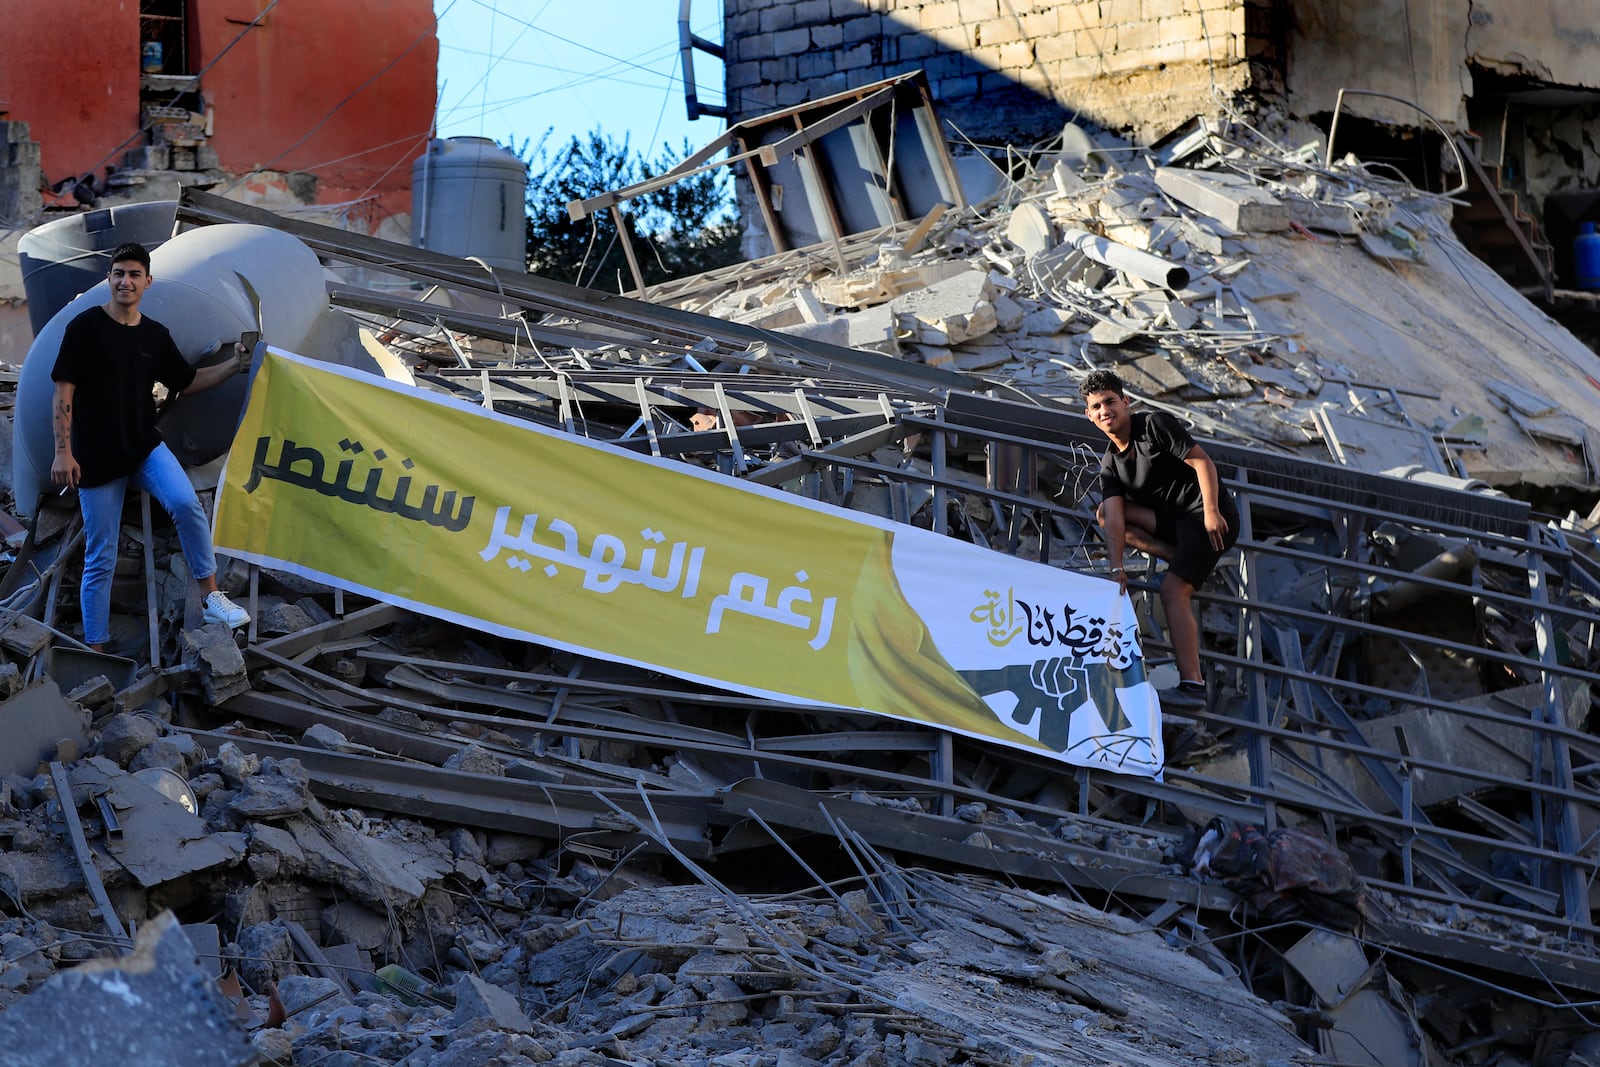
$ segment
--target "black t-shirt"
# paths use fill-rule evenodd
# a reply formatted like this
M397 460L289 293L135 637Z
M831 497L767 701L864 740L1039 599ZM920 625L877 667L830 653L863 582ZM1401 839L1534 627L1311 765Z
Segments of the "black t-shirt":
M1186 513L1203 514L1203 498L1195 471L1183 461L1196 444L1182 423L1164 411L1132 414L1129 449L1119 453L1114 446L1108 447L1101 460L1101 489L1105 497L1121 497L1174 519Z
M80 313L67 326L52 373L52 380L74 384L71 450L80 467L80 485L91 488L127 475L159 444L153 386L158 381L176 394L193 382L195 370L178 351L167 329L147 315L133 326L118 323L99 305Z

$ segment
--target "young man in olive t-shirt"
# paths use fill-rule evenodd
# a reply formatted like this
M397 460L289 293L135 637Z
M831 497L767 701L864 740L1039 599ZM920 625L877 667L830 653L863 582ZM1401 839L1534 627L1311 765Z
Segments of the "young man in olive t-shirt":
M185 362L165 327L140 312L140 302L152 282L149 253L141 245L129 243L116 248L108 275L110 299L79 314L67 325L51 376L55 383L52 410L55 451L50 475L55 485L76 487L86 532L81 597L85 643L100 652L109 638L110 598L125 490L129 482L150 492L172 516L187 563L204 596L204 619L237 628L249 622L249 615L217 589L215 559L206 516L180 463L158 436L153 386L160 381L171 393L187 395L208 389L249 368L248 354L236 346L234 358L198 370Z
M1125 595L1127 580L1122 558L1128 544L1170 563L1160 587L1171 642L1181 681L1178 687L1161 693L1163 702L1176 706L1199 706L1204 703L1205 687L1199 659L1199 628L1192 610L1193 593L1237 539L1239 519L1235 503L1221 484L1215 465L1178 420L1162 412L1131 414L1121 380L1111 371L1093 371L1081 385L1087 415L1111 442L1101 461L1102 500L1096 518L1104 529L1111 575Z

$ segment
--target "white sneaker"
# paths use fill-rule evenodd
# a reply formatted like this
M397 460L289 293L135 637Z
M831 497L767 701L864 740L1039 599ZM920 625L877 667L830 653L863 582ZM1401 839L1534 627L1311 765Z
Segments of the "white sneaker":
M245 610L234 603L219 589L208 594L204 599L203 620L207 623L223 623L231 629L237 629L250 623L250 616Z

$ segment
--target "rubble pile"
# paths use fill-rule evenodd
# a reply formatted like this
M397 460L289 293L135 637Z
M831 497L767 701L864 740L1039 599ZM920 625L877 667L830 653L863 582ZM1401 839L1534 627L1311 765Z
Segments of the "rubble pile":
M1584 1063L1584 1005L1600 995L1589 906L1600 747L1588 737L1600 577L1591 522L1543 520L1467 488L1587 474L1587 436L1544 432L1588 411L1545 404L1567 349L1449 234L1441 201L1350 164L1248 148L1207 128L1147 157L1100 147L1041 161L989 202L857 245L783 257L662 290L711 315L580 295L463 266L461 288L523 310L510 318L343 291L427 389L1060 565L1095 569L1090 450L1062 426L1084 372L1106 365L1237 456L1287 456L1282 482L1233 478L1253 527L1199 598L1213 698L1203 711L1165 717L1166 779L1126 780L873 718L733 696L638 669L476 633L265 569L228 568L219 579L256 619L245 640L201 622L174 538L163 528L126 528L107 656L74 640L72 510L44 507L0 590L0 1042L54 1064L101 1062L49 1020L63 1002L109 1043L179 1008L197 1020L194 1062L473 1067L512 1062L759 1067L978 1064ZM1166 638L1150 570L1129 561L1144 647L1160 658ZM1401 440L1416 458L1406 497L1360 504ZM178 1003L105 999L154 972ZM1500 365L1449 364L1471 333ZM1463 285L1493 321L1450 321ZM1253 846L1218 861L1201 830ZM294 223L325 254L341 238ZM365 262L404 260L368 241Z
M718 274L723 287L682 295L684 306L761 327L965 372L1041 401L1078 407L1075 383L1097 366L1115 369L1146 404L1174 411L1205 435L1382 472L1406 467L1495 485L1600 486L1600 461L1585 428L1600 412L1600 388L1573 396L1563 383L1595 362L1593 354L1466 251L1450 229L1451 200L1366 167L1354 157L1324 163L1318 144L1287 151L1243 128L1223 132L1203 123L1161 150L1146 152L1069 136L1077 151L1047 154L973 211L945 213L929 228L866 250L843 271L822 251L781 274L741 284L737 274Z
M0 1031L86 961L114 968L128 938L181 920L209 990L217 977L251 1053L277 1063L484 1064L498 1062L761 1065L1308 1062L1296 1028L1336 1021L1294 1000L1270 1007L1247 988L1225 942L1214 942L1194 907L1250 913L1226 885L1190 874L1194 835L1074 814L1060 777L1023 773L939 814L937 801L893 785L915 774L915 758L846 753L830 766L751 753L742 734L768 731L753 708L729 724L722 696L671 686L678 716L652 720L636 694L661 680L492 640L379 605L344 604L288 576L261 571L257 618L283 632L244 646L171 618L176 648L209 648L165 682L151 674L84 708L47 678L0 705L16 726L64 711L77 737L37 744L38 773L6 772L0 859ZM1367 912L1382 928L1513 945L1571 965L1583 947L1546 929L1459 904L1446 907L1374 889ZM182 557L165 537L156 543L164 585ZM135 616L117 616L125 652L142 644ZM570 690L558 724L547 718L557 685ZM70 824L80 825L88 863L68 845ZM1270 929L1307 920L1275 906ZM84 700L112 690L103 679L78 689ZM1314 919L1305 939L1329 934Z
M240 682L195 661L182 688L129 711L130 691L91 710L65 698L48 678L1 707L20 725L22 699L41 690L76 723L79 740L39 746L48 770L5 774L0 884L10 915L0 919L0 1036L44 1063L94 1062L86 1051L156 1024L136 1003L107 1007L83 974L146 974L140 955L156 954L175 977L150 1005L230 1019L189 1040L199 1063L381 1063L461 1066L491 1063L757 1065L1293 1062L1306 1051L1281 1016L1161 932L1057 894L1008 886L992 878L902 867L858 835L847 838L866 872L823 881L811 864L839 864L808 845L773 864L748 862L738 850L705 867L710 825L668 830L673 790L711 816L719 806L693 761L614 742L579 743L577 756L529 742L510 709L424 725L412 712L419 641L438 654L447 633L463 669L506 661L467 634L413 620L316 656L356 683L380 659L352 669L357 647L410 662L389 670L392 706L363 715L339 689L363 690L306 666L251 671L240 699L214 701L208 693ZM364 809L333 802L349 790L316 761L324 753L403 770L407 761L314 721L293 745L269 743L248 718L215 731L195 728L290 695L343 705L348 716L430 737L431 763L467 782L550 782L630 778L650 790L641 807L617 802L589 831L547 836L395 815L404 799L374 794ZM992 851L1031 841L1032 852L1092 869L1179 872L1176 840L1068 818L1049 831L1011 811L969 802L946 821L963 848ZM920 802L860 792L839 795L841 827L868 819L846 808L928 820ZM85 1013L95 1037L84 1040L39 1021L65 1009ZM244 652L257 669L278 659L270 640ZM286 591L265 574L270 609ZM302 611L319 612L321 596L301 596ZM94 843L75 856L69 837ZM134 957L119 958L135 932Z

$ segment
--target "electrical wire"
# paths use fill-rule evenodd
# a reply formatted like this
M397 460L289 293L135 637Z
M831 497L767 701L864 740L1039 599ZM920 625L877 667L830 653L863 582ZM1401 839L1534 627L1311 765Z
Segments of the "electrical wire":
M506 111L543 96L593 86L598 82L642 88L663 88L669 93L683 85L676 42L656 46L629 57L618 56L586 45L536 24L538 12L529 20L518 19L499 11L500 16L559 41L613 62L595 71L578 71L555 64L546 64L508 56L492 57L495 64L509 63L536 67L573 75L567 80L501 100L484 100L475 116L465 104L465 94L458 99L464 102L440 106L439 117L441 124L469 124L474 117L481 123L488 115ZM441 49L467 56L479 56L487 53L441 43ZM665 72L647 64L651 59L672 57L672 69ZM652 76L649 81L618 76L622 71L641 71ZM663 101L662 113L649 140L653 145L670 99L668 94ZM474 0L481 7L490 7L484 0ZM710 32L713 28L707 25L701 32Z

